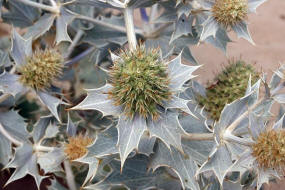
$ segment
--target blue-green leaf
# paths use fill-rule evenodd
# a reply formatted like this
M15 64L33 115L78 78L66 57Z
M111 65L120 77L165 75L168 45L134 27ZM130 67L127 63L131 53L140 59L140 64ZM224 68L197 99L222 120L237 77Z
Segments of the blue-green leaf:
M146 129L146 120L143 118L137 115L131 121L130 119L123 116L120 117L119 120L117 127L119 136L118 140L118 144L121 161L121 168L123 168L125 160L126 160L128 156L134 149L138 149L139 141L143 134Z
M7 72L5 72L0 75L0 92L3 92L5 94L9 94L15 97L18 94L23 93L27 90L26 89L22 84L18 82L19 78L19 76L14 74L11 74Z
M150 165L150 167L154 169L155 170L160 167L165 166L171 168L178 175L180 180L182 184L183 189L188 188L192 189L193 190L199 190L199 186L196 180L195 179L195 175L197 171L198 167L191 157L183 155L175 149L171 147L171 152L163 143L159 142L156 148L155 153L151 158Z

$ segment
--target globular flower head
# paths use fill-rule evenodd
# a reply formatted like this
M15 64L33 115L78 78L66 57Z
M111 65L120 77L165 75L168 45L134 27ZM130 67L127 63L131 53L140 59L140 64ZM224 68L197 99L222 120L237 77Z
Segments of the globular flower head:
M64 151L67 156L70 160L75 160L83 156L87 153L87 146L91 144L92 144L93 140L92 138L85 136L84 137L81 133L80 135L74 137L70 137L68 140L68 143L65 144L65 148Z
M147 50L142 46L138 46L136 50L132 51L122 51L120 57L122 58L115 61L110 74L111 78L112 89L109 93L109 97L114 100L116 106L123 106L125 115L131 118L137 113L144 118L151 117L155 120L159 115L158 106L162 105L163 101L169 100L171 97L171 92L169 86L170 79L169 81L167 70L167 66L161 61L158 50L155 49Z
M252 146L252 156L255 157L257 162L259 166L260 167L264 169L273 169L280 170L284 169L285 165L285 131L284 129L280 129L278 130L267 130L260 133L256 141Z
M21 74L19 80L23 85L28 86L36 90L43 90L51 85L52 80L62 74L63 66L63 59L60 53L53 49L48 49L44 50L37 50L32 56L28 57L27 58L27 64L24 65L20 67L19 71Z
M247 0L216 0L212 8L212 12L213 16L218 23L226 27L235 25L236 24L246 19L247 18L248 8L248 4Z
M259 78L259 74L255 70L252 65L248 64L240 60L240 61L230 63L220 74L218 74L215 80L215 83L209 86L206 91L206 97L200 96L197 99L200 105L203 106L208 113L211 118L215 120L219 120L221 112L226 104L232 102L237 99L242 97L244 95L247 88L248 82L250 75L251 75L252 82L256 82Z

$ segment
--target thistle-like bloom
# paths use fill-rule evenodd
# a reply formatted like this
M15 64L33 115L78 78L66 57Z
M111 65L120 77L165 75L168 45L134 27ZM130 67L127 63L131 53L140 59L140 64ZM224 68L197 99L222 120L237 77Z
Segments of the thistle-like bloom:
M28 86L36 90L43 90L47 88L51 85L53 79L54 79L62 74L63 66L63 59L61 55L56 50L52 49L49 49L45 50L38 50L31 55L33 56L27 57L27 64L24 65L20 67L19 71L21 74L19 80L23 85Z
M256 8L266 0L216 0L214 1L206 1L208 2L202 5L207 9L209 9L209 16L207 20L203 24L203 30L199 39L204 40L210 36L214 36L215 38L217 31L222 30L226 31L231 28L237 34L239 38L241 37L245 39L254 44L253 40L251 38L250 34L248 30L247 21L248 14L256 12Z
M163 102L171 99L171 92L169 86L169 80L167 72L167 67L161 62L158 50L154 49L148 52L142 47L138 47L138 49L134 52L121 51L121 55L122 61L115 61L112 69L110 73L112 88L109 93L111 99L115 100L115 105L124 107L124 112L131 120L136 113L137 113L144 118L150 117L155 120L159 117L159 106L163 106Z
M244 62L240 60L240 61L230 63L224 70L215 77L214 83L209 86L206 90L206 96L197 96L197 100L201 106L205 108L210 117L218 122L221 113L226 104L232 103L233 101L243 97L247 89L248 81L251 75L251 80L254 84L259 78L259 74L255 70L253 66Z
M275 123L273 127L265 126L259 118L252 113L250 116L250 131L252 136L253 142L249 150L244 153L239 160L236 161L233 168L239 171L243 172L251 168L256 171L257 175L257 189L259 190L263 183L268 183L270 178L274 176L278 178L284 174L285 168L285 131L282 127L284 120L284 116L277 122Z
M27 40L23 38L15 31L13 31L12 42L12 46L11 55L14 60L16 68L17 74L12 74L7 72L3 72L0 76L0 91L6 94L10 94L14 96L18 94L22 94L28 91L34 91L42 103L45 104L52 114L59 120L60 120L58 115L57 108L59 104L66 104L61 100L52 96L47 93L48 87L50 87L52 80L59 76L62 72L63 68L63 59L61 55L54 49L50 49L42 51L40 50L33 53L32 46L32 39Z
M87 136L83 136L82 134L79 135L74 137L70 137L68 140L68 143L65 144L65 148L64 151L67 156L70 160L75 160L83 156L87 153L87 146L92 144L93 140L93 139Z
M192 74L199 66L189 66L181 64L181 54L170 62L166 63L159 55L158 50L146 49L142 46L138 46L133 52L121 51L120 57L111 53L114 64L110 72L111 83L97 89L90 89L86 98L78 105L72 108L80 110L97 110L103 113L103 116L112 115L119 117L117 127L119 136L118 141L118 145L122 163L122 167L126 159L130 152L137 148L141 137L145 131L149 132L150 136L154 136L160 138L170 149L170 144L182 151L181 140L181 136L184 131L178 121L177 109L191 114L187 104L188 101L178 97L179 92L183 90L184 83L194 77Z
M222 25L226 28L233 26L239 23L240 22L244 21L247 19L248 7L247 0L216 0L212 8L212 13L214 18L218 23Z

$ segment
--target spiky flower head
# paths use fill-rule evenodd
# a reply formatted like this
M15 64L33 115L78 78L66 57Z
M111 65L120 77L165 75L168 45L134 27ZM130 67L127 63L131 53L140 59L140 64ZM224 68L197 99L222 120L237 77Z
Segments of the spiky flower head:
M275 169L280 171L285 168L285 131L284 129L281 129L277 130L267 130L259 134L259 135L256 141L252 146L252 156L255 157L258 164L261 168L266 169Z
M141 44L135 51L121 51L120 55L121 59L117 59L114 64L110 73L111 79L112 89L109 93L109 97L114 100L116 106L122 105L124 109L124 113L130 118L133 118L136 113L145 118L150 117L156 120L159 116L158 106L162 105L163 101L168 101L171 97L171 92L169 86L170 79L169 81L167 70L167 66L161 61L159 53L157 49L146 50Z
M228 66L219 74L216 76L215 83L210 85L206 90L206 97L200 96L199 95L197 99L200 105L203 106L208 113L211 118L215 120L219 120L221 112L226 104L228 104L241 97L244 96L245 92L247 88L248 81L251 74L251 79L254 83L259 79L259 74L255 70L253 66L249 64L247 64L243 61L240 60L236 62L230 62Z
M36 90L43 90L46 88L50 87L52 80L61 75L62 74L63 66L63 59L60 53L53 49L47 49L45 50L38 50L34 52L32 56L28 57L27 58L27 64L26 64L21 67L20 67L19 71L21 75L19 79L19 80L23 85L28 86Z
M248 8L248 4L247 0L216 0L212 8L212 12L213 16L218 23L226 27L226 28L229 26L233 26L247 18Z
M68 140L68 143L65 144L65 148L64 151L67 156L70 160L75 160L83 156L87 153L87 146L92 144L93 140L93 139L87 136L83 136L82 134L79 135L74 137L70 137Z

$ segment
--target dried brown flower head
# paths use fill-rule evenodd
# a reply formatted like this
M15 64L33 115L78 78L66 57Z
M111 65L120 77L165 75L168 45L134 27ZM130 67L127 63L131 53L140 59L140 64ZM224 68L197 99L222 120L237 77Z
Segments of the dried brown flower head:
M87 146L91 144L92 144L93 140L92 138L85 136L84 137L81 133L80 135L74 137L70 137L68 140L69 142L65 144L65 149L64 151L70 160L75 160L83 156L87 153Z
M248 5L247 0L216 0L214 6L213 4L212 10L213 16L218 23L226 27L235 25L236 24L241 21L245 20L247 17L248 9Z
M261 133L256 141L256 142L252 147L253 152L252 154L256 159L260 167L264 168L265 169L273 168L280 171L281 169L285 167L285 130L269 130Z

